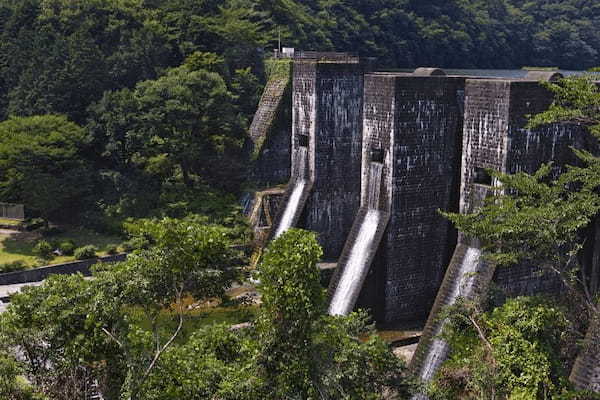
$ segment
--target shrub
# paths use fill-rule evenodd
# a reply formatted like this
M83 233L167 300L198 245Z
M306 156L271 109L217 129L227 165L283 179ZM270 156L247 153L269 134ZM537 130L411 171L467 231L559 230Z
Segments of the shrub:
M142 249L146 249L150 247L150 242L148 239L141 237L134 237L129 240L122 243L121 246L125 252L130 252L134 250Z
M73 255L76 247L74 241L69 239L60 243L58 247L59 249L63 255L69 255L69 256Z
M39 240L36 244L33 249L33 253L37 256L44 259L48 259L52 257L52 253L54 249L53 247L48 241L44 240Z
M91 245L88 245L75 249L74 254L76 259L79 260L83 260L93 258L97 257L96 256L97 249L95 246Z
M107 254L112 255L117 254L118 252L118 246L113 244L109 244L111 245L106 246L106 250Z
M39 229L46 226L46 221L42 218L33 218L24 222L23 226L25 230L29 231L33 231L37 229Z
M0 264L0 273L5 273L19 271L25 269L26 267L23 261L19 260L11 262L8 263Z

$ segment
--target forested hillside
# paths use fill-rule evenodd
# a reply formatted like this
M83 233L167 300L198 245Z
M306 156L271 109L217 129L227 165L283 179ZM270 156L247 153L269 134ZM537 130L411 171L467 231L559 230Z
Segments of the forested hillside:
M376 58L380 68L407 68L427 65L444 67L515 68L528 65L581 69L600 64L600 3L589 0L302 0L0 0L0 119L60 113L86 130L87 136L74 151L86 162L88 175L76 189L88 215L96 204L104 214L146 216L150 210L167 209L171 215L210 207L213 196L198 202L194 191L202 188L231 193L238 192L243 182L245 133L259 98L264 81L263 60L282 36L283 45L304 49L348 51ZM0 165L0 176L14 178L0 181L0 201L26 202L21 192L26 185L15 177L26 179L29 165ZM51 174L50 169L29 173L29 178L39 181L39 173ZM12 139L5 137L4 146L10 150ZM8 126L28 126L19 121Z
M75 2L63 0L0 0L0 43L3 113L32 114L47 112L64 112L83 123L86 105L99 99L104 91L134 86L136 82L154 78L166 68L176 66L194 51L212 52L224 56L226 61L225 77L230 78L236 69L250 66L260 75L261 50L275 47L279 28L285 45L304 49L350 51L377 58L380 66L406 68L424 65L465 68L510 68L530 65L580 69L598 65L600 46L600 3L589 0L449 0L153 0L84 0Z

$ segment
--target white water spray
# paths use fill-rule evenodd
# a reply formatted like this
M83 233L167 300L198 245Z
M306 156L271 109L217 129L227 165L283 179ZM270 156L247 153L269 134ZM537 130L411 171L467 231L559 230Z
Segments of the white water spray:
M351 312L360 293L363 282L370 266L370 260L376 251L378 246L377 234L383 219L383 214L379 208L383 163L372 162L369 166L369 172L367 186L367 197L366 201L367 209L355 238L350 237L351 247L346 263L338 266L342 272L329 307L329 315L346 315Z
M301 146L296 149L294 164L295 166L295 175L292 182L293 188L285 207L284 211L277 227L274 238L277 238L286 231L291 228L297 218L302 210L302 205L303 195L305 190L308 185L308 181L306 176L307 168L307 164L308 148Z

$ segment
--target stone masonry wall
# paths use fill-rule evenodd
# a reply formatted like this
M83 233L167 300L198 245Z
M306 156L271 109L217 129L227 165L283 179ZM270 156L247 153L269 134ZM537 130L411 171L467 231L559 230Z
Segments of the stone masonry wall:
M564 165L575 165L579 162L570 147L590 149L591 139L579 126L571 124L554 124L533 130L524 129L527 123L527 115L532 115L544 111L552 103L552 94L535 82L512 81L510 88L510 101L506 164L503 171L512 174L523 171L528 173L532 173L539 169L543 164L553 160L553 176L557 176L563 169ZM557 276L541 268L524 265L496 268L494 283L504 294L510 297L543 293L558 293L563 289L560 281Z
M277 75L268 81L260 101L259 106L250 127L250 134L253 156L255 161L249 178L259 187L264 188L287 182L290 176L291 168L290 156L291 152L291 128L292 124L291 107L291 76L281 76Z
M312 116L315 124L308 131L312 129L310 145L314 146L310 161L311 169L314 177L313 190L308 200L299 227L318 232L320 242L323 247L325 260L333 260L339 257L359 206L360 192L360 172L362 133L362 108L364 68L358 63L295 61L294 83L295 89L299 83L296 79L314 79L315 86L314 95L315 112ZM300 133L300 126L294 121L295 129Z
M464 78L398 76L394 78L394 124L391 145L391 215L375 267L377 279L383 287L378 304L378 320L384 323L400 323L421 320L426 318L443 277L455 239L451 225L439 214L438 210L457 210L458 172L460 168L460 144L462 136L461 92L464 88Z
M392 147L395 122L396 92L394 76L366 74L364 84L364 98L363 139L361 177L361 206L366 205L367 195L368 165L371 161L371 151L376 148L383 151L384 166L382 172L382 191L380 195L380 209L391 212L392 180L392 160L393 154ZM380 245L362 288L357 307L371 309L377 319L382 313L378 310L383 310L385 306L384 296L382 295L385 291L385 282L379 271L386 266L382 258L384 254ZM387 229L384 233L384 241L386 236Z

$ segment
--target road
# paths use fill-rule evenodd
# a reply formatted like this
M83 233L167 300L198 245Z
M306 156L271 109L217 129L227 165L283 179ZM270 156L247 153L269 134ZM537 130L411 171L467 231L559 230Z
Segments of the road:
M17 284L0 286L0 299L5 299L14 293L19 292L22 287L27 286L39 286L44 282L28 282L30 283ZM0 300L0 313L4 312L7 305L7 303L5 303Z

